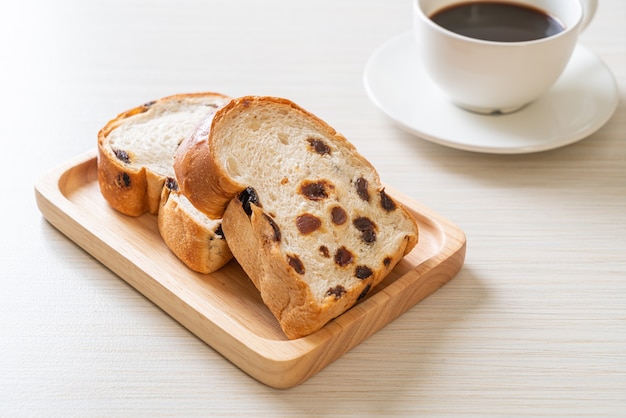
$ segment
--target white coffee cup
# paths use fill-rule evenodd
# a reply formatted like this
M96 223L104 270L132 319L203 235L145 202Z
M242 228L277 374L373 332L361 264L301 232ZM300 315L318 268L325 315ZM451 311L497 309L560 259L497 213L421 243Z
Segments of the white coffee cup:
M413 0L414 9L413 18L414 36L422 62L433 81L445 92L452 102L465 109L481 113L508 113L520 109L543 95L556 81L566 67L576 45L579 35L592 19L597 7L597 0L503 0L499 3L512 3L540 10L558 20L565 29L556 34L536 40L511 42L483 40L458 34L439 25L430 18L445 8L468 2L467 0Z

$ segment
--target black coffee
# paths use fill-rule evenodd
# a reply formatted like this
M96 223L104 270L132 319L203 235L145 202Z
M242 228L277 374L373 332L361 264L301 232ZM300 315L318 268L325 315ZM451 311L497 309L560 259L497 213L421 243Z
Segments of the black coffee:
M564 27L558 20L542 11L533 7L511 3L482 1L455 4L436 12L430 18L437 24L451 31L464 36L488 41L509 42L529 41L548 37L563 31Z

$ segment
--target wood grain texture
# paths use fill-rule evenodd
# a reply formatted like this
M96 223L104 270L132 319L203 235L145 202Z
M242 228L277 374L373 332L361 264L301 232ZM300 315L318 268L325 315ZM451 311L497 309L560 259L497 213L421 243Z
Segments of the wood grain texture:
M186 267L169 251L159 234L155 215L147 214L137 217L128 217L112 209L103 198L98 187L96 159L93 151L72 160L43 177L35 187L38 207L49 222L192 332L254 378L273 387L288 388L304 381L452 279L462 267L465 255L465 234L444 218L388 188L389 193L406 206L420 227L420 242L365 299L314 334L294 340L288 340L262 301L255 287L235 261L216 272L206 275L194 272Z

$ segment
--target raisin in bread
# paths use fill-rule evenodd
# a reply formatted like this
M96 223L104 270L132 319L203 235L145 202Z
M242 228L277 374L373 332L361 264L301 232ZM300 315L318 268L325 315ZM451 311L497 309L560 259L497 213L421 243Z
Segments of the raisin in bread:
M107 123L98 133L98 178L101 192L112 207L126 215L137 216L147 212L154 214L158 212L163 185L167 177L174 177L174 172L172 167L174 154L180 143L196 126L205 117L227 102L230 98L216 93L195 93L169 96L140 106L122 113Z
M221 219L213 220L198 212L184 196L178 193L173 167L173 156L180 143L206 117L228 102L229 97L215 93L195 93L169 96L143 105L122 113L108 123L98 134L98 179L102 194L112 207L125 215L138 216L147 212L158 215L159 232L167 245L177 257L193 270L203 273L211 272L220 268L233 257L221 233Z
M162 191L161 204L158 214L158 226L160 234L170 250L191 269L198 272L207 274L218 270L232 259L232 255L224 238L220 219L215 220L209 218L194 207L185 196L179 192L176 180L170 177L166 181Z
M396 263L417 244L418 226L412 216L386 193L375 169L346 139L323 121L288 100L278 98L253 96L235 99L206 120L181 146L175 156L174 166L181 190L197 208L212 217L223 217L222 228L232 253L260 292L262 299L276 318L288 338L295 339L314 332L358 302L392 270Z

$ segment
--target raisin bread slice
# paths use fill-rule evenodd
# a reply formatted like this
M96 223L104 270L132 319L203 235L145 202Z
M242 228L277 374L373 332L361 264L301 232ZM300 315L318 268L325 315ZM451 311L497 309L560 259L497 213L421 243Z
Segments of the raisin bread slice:
M295 339L312 333L365 297L418 242L418 227L413 217L398 203L386 194L375 169L346 139L323 121L288 100L278 98L249 96L235 99L206 120L181 146L175 157L174 166L181 190L197 208L212 217L223 217L222 227L232 253L260 292L262 299L276 318L288 338Z
M98 177L100 189L104 197L113 208L126 215L137 216L147 212L154 214L158 212L163 185L167 177L174 177L173 165L173 156L180 143L198 124L204 118L229 101L229 97L215 93L192 93L175 95L149 102L120 114L105 125L98 133Z
M161 204L158 214L158 226L160 234L170 250L192 270L205 274L213 272L221 268L232 259L232 254L225 240L222 230L221 219L211 219L197 210L184 195L179 192L176 180L170 177L166 181L162 191Z
M216 271L233 258L221 232L221 219L213 220L198 212L184 196L178 193L173 167L173 156L179 145L203 119L228 102L229 97L215 93L195 93L169 96L143 105L122 113L108 123L98 134L98 178L101 192L110 205L121 213L132 216L138 216L147 212L158 215L159 231L166 244L174 254L192 270L203 273Z

